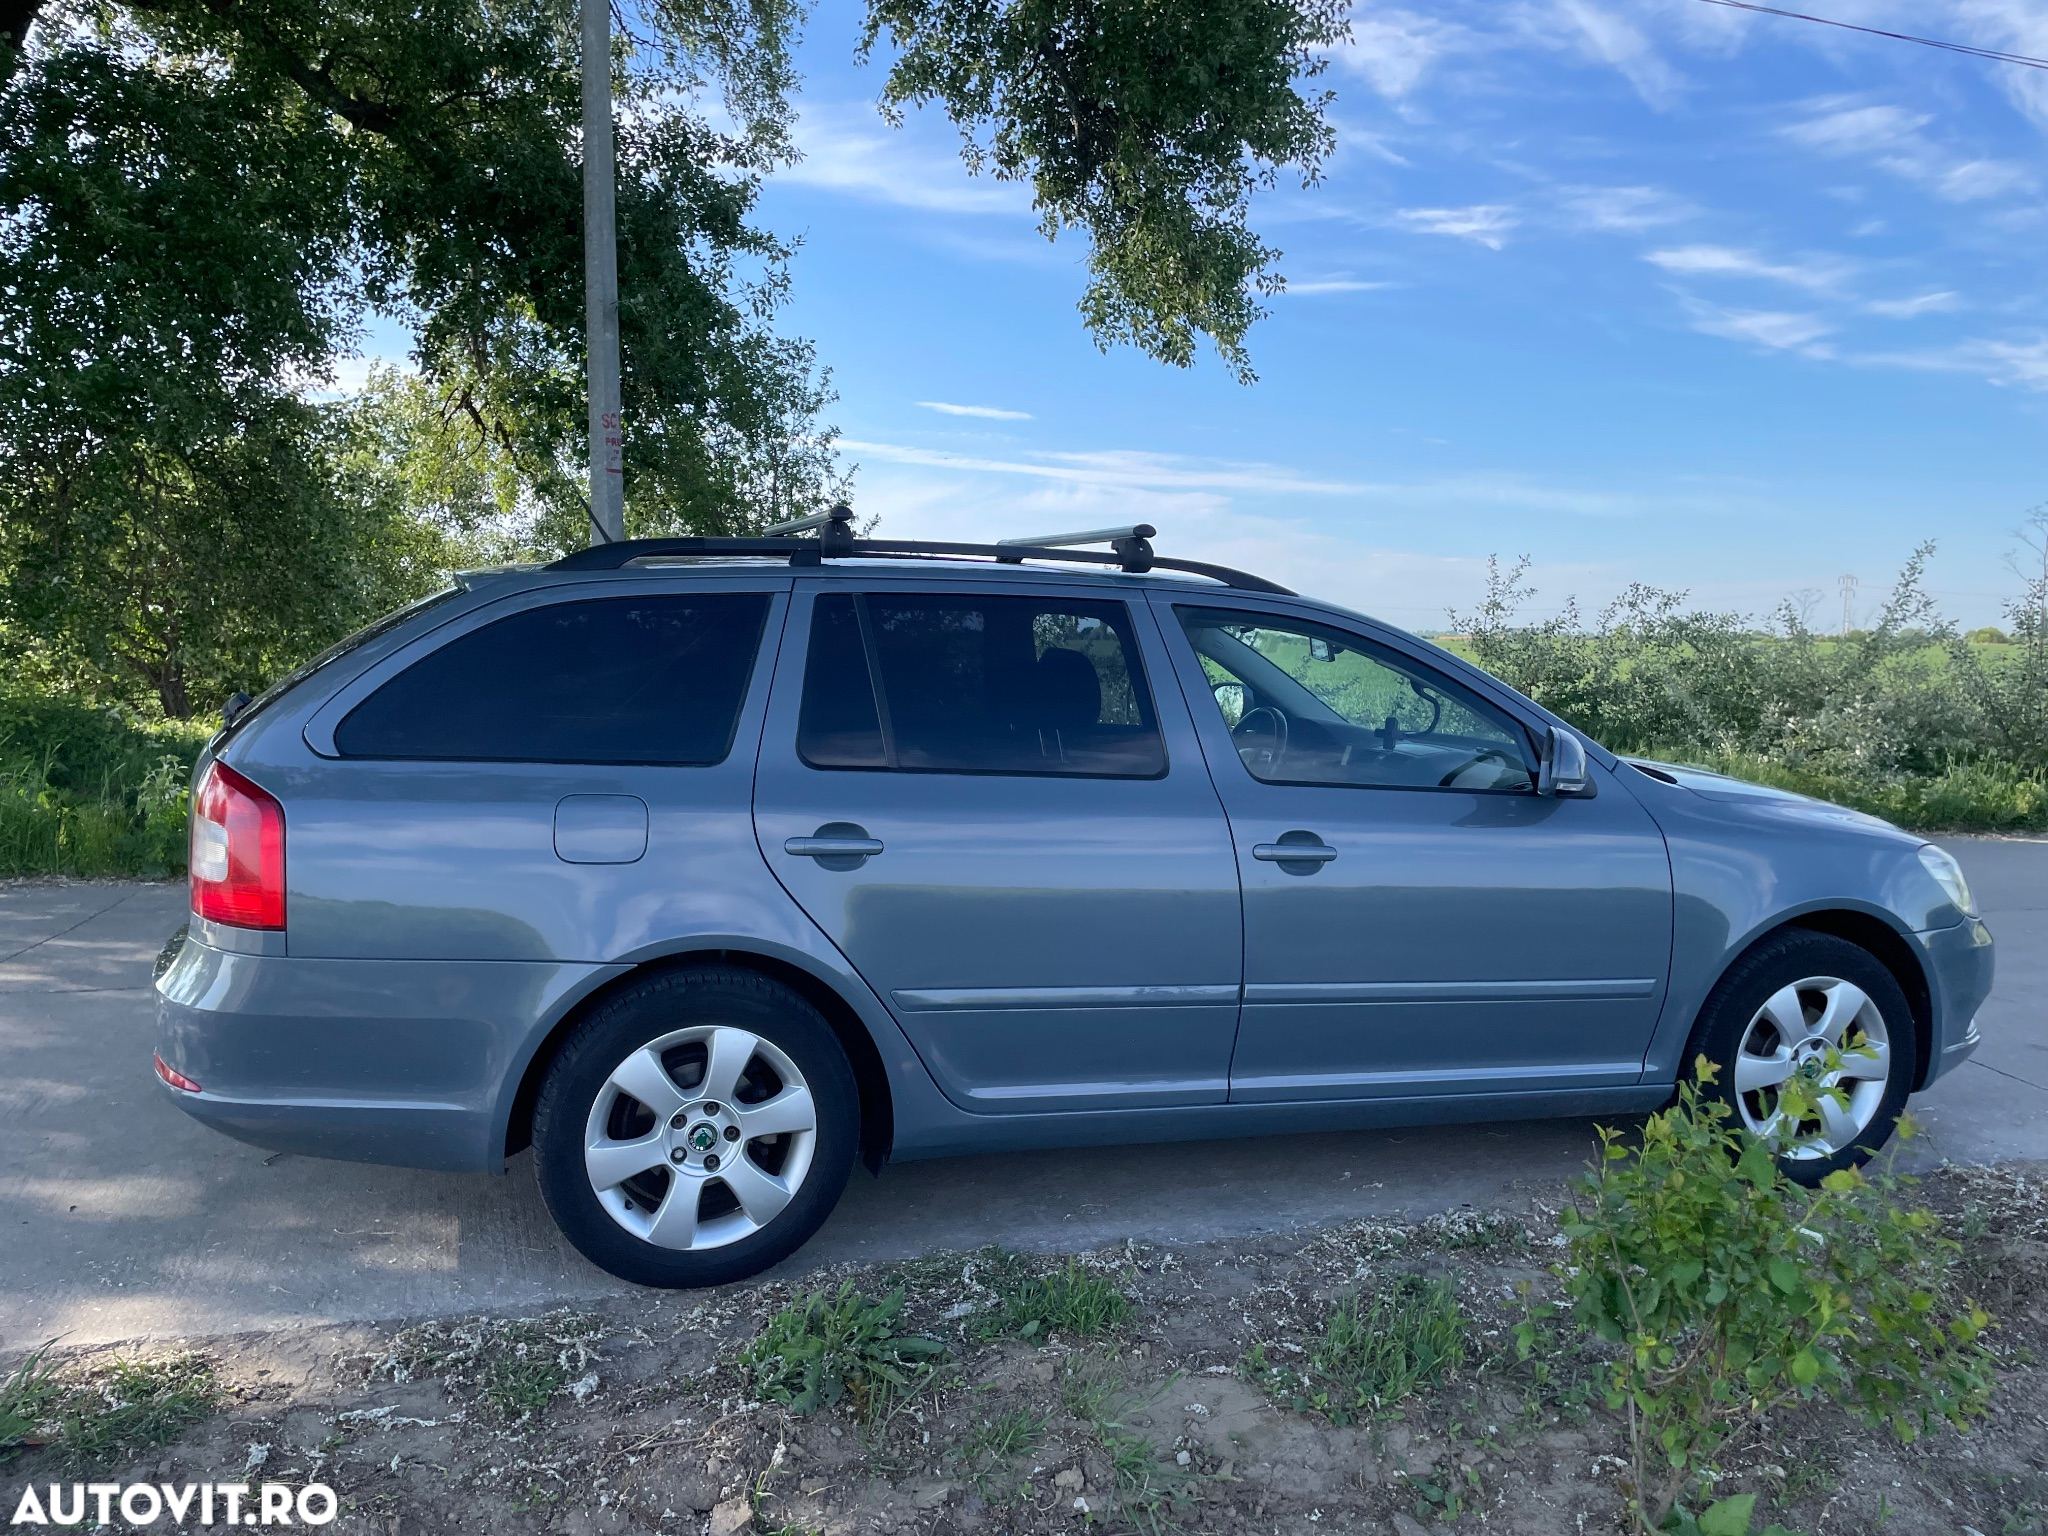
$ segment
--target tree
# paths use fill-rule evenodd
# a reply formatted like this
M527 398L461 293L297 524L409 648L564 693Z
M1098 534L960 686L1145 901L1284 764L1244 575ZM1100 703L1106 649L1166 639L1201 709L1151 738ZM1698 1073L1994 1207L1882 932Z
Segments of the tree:
M97 560L108 519L185 551L262 522L279 551L407 511L437 518L487 486L498 522L538 550L582 543L582 292L577 35L570 0L0 0L0 551L0 620L50 654L99 654L106 634L67 628L146 599L136 582L86 601L72 588L117 582ZM1336 0L872 0L861 48L895 50L883 95L889 110L936 102L961 129L969 167L1029 183L1049 238L1074 230L1088 240L1092 277L1081 311L1096 336L1186 366L1204 334L1245 378L1244 335L1280 279L1247 220L1251 192L1290 164L1312 179L1330 141L1321 97L1303 93L1343 24ZM628 514L632 530L734 530L818 506L842 488L821 411L832 396L808 346L772 332L791 251L748 220L760 176L790 157L792 0L650 0L618 48L620 265ZM337 411L308 404L305 392L372 306L416 321L418 383L388 383L348 426L385 486L342 518L336 453ZM167 710L190 702L170 677L233 673L224 650L195 665L183 628L144 670ZM724 102L720 129L693 105L710 92Z

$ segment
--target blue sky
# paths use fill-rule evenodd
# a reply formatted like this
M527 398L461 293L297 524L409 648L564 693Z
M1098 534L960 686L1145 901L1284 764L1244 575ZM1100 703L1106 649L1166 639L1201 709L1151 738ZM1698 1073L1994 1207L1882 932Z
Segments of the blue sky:
M1801 589L1823 593L1816 616L1839 615L1838 577L1857 574L1869 605L1918 539L1940 540L1932 585L1958 620L1987 623L2016 583L2001 562L2026 508L2048 500L2047 74L1684 0L1450 0L1431 6L1363 5L1328 74L1341 146L1319 188L1278 187L1254 212L1291 285L1250 339L1259 382L1241 387L1212 356L1186 372L1092 346L1073 308L1085 281L1078 238L1044 241L1020 187L969 177L935 112L890 130L874 111L880 70L851 64L857 7L829 0L813 16L804 55L803 162L770 183L761 213L779 232L804 238L787 320L832 366L861 509L901 536L1003 536L1141 519L1158 524L1162 549L1237 562L1412 627L1436 627L1480 593L1486 555L1531 555L1545 611L1573 592L1594 606L1631 580L1689 588L1699 602L1761 613ZM2048 0L1812 0L1822 15L2048 56Z
M1574 594L1591 610L1634 580L1690 590L1695 603L1761 614L1803 591L1818 622L1839 623L1838 577L1857 575L1866 617L1915 542L1940 541L1930 586L1959 622L1990 623L2018 583L2003 563L2026 509L2048 501L2047 73L1685 0L1444 0L1434 5L1361 3L1328 73L1340 146L1318 188L1283 183L1256 203L1254 226L1283 252L1288 289L1249 338L1259 382L1242 386L1211 355L1186 372L1092 345L1074 307L1086 280L1079 237L1044 240L1022 187L969 176L936 112L890 129L875 111L881 69L852 63L860 7L823 0L806 33L800 163L771 179L759 214L801 246L784 327L814 339L833 372L858 509L900 536L983 538L1150 520L1163 550L1240 564L1417 629L1479 599L1488 555L1532 557L1540 614ZM1820 15L2039 56L2048 55L2048 0L1810 0Z

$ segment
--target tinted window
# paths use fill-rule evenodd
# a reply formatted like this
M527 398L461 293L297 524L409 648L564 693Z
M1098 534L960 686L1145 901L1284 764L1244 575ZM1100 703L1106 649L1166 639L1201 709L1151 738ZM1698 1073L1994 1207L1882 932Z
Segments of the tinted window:
M1150 777L1164 772L1165 754L1124 604L1032 597L828 593L816 600L799 729L799 751L806 762L818 767Z
M1269 782L1532 792L1535 770L1527 736L1510 718L1448 678L1348 632L1310 622L1223 609L1179 608L1179 614L1243 763L1254 776Z
M613 598L551 605L520 612L470 632L443 646L385 684L347 716L334 734L338 748L348 757L705 765L721 761L728 752L770 601L766 594L680 594Z

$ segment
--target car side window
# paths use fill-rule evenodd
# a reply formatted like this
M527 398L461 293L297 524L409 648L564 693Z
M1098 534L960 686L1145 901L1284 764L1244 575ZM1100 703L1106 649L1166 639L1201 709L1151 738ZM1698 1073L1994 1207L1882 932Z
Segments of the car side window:
M1154 778L1166 771L1165 749L1124 603L1030 596L825 592L815 599L798 732L799 755L813 768Z
M1243 611L1191 606L1175 608L1242 761L1254 776L1266 782L1533 793L1537 765L1527 735L1511 718L1456 682L1341 628Z
M770 603L765 593L697 593L632 596L559 603L523 610L456 637L386 682L341 720L333 739L344 757L705 766L721 762L729 752Z

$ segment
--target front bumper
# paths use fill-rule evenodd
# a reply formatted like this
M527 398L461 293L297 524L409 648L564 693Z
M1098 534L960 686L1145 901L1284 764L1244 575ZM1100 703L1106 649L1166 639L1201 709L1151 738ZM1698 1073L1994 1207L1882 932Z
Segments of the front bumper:
M1953 926L1916 934L1928 977L1933 1030L1925 1073L1915 1088L1925 1088L1968 1058L1981 1041L1975 1018L1992 989L1995 973L1995 946L1989 930L1981 920L1973 918Z

